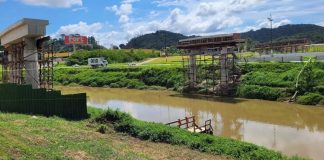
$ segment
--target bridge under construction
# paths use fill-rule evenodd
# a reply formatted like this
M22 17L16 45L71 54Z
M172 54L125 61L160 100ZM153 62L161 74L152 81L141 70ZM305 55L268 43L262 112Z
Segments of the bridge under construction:
M238 45L245 42L245 40L241 39L239 34L233 33L235 34L225 34L212 36L198 37L180 40L178 43L177 48L184 50L183 61L183 66L184 68L188 86L190 90L194 90L200 88L205 88L205 91L213 94L225 96L231 94L235 86L239 81L240 75L240 69L237 67L236 62L237 57L234 51L238 49ZM205 59L207 57L211 57L211 62Z
M25 19L27 18L21 20L9 27L4 31L0 35L1 43L5 48L3 59L2 68L2 79L4 83L26 84L30 84L34 88L45 88L49 90L53 89L53 46L47 42L51 39L48 37L44 37L46 33L46 27L49 23L47 20L29 19Z

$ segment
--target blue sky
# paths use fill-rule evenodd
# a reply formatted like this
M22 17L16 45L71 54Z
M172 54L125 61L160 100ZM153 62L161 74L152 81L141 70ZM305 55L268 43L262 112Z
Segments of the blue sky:
M120 0L122 1L114 0L0 0L0 8L2 15L0 18L0 31L22 18L27 18L46 19L51 22L47 29L47 34L56 37L62 34L72 34L77 33L89 36L95 36L100 43L108 47L112 44L118 45L121 43L125 43L132 37L160 30L167 30L180 33L187 35L206 35L222 33L239 32L266 27L270 27L267 18L272 13L275 27L286 24L298 24L302 23L306 24L310 23L324 26L324 0Z

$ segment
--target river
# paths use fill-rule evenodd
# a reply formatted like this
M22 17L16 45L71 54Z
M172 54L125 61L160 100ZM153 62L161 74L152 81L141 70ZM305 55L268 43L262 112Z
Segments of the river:
M56 89L61 90L64 94L86 92L88 97L88 105L100 108L116 108L129 113L136 118L147 121L161 122L164 123L170 122L186 116L197 116L199 124L203 124L205 120L212 119L213 126L215 135L228 137L256 144L282 152L287 155L296 155L317 160L324 159L324 107L306 106L277 102L258 100L236 99L212 98L199 98L192 96L184 96L175 92L165 91L148 91L121 89L93 88L87 87L56 87Z

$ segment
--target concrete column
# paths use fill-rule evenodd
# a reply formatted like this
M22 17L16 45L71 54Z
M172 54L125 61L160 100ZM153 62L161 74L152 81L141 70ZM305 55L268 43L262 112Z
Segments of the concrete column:
M8 62L11 62L8 67L9 67L10 71L9 72L9 82L15 83L14 80L14 75L16 74L16 70L14 70L13 66L14 68L14 66L12 62L14 61L14 59L13 54L9 54L8 57Z
M26 38L24 39L25 43L24 54L25 60L26 76L26 82L27 84L31 84L33 88L39 88L39 70L38 57L36 43L36 39L30 38Z
M227 47L223 47L221 51L220 57L221 73L221 85L226 85L228 81L228 76L227 61L227 53L228 55Z
M293 45L292 48L292 53L296 53L296 49Z
M194 88L196 87L197 75L196 57L191 51L189 58L189 76L188 74L189 80L189 86L190 88Z

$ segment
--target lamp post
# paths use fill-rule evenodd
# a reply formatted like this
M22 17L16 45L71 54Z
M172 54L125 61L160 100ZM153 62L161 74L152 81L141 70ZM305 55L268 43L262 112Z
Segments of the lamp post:
M268 19L270 23L271 31L270 36L271 34L271 41L270 48L271 52L270 50L271 54L273 54L273 19L271 13L270 16Z

